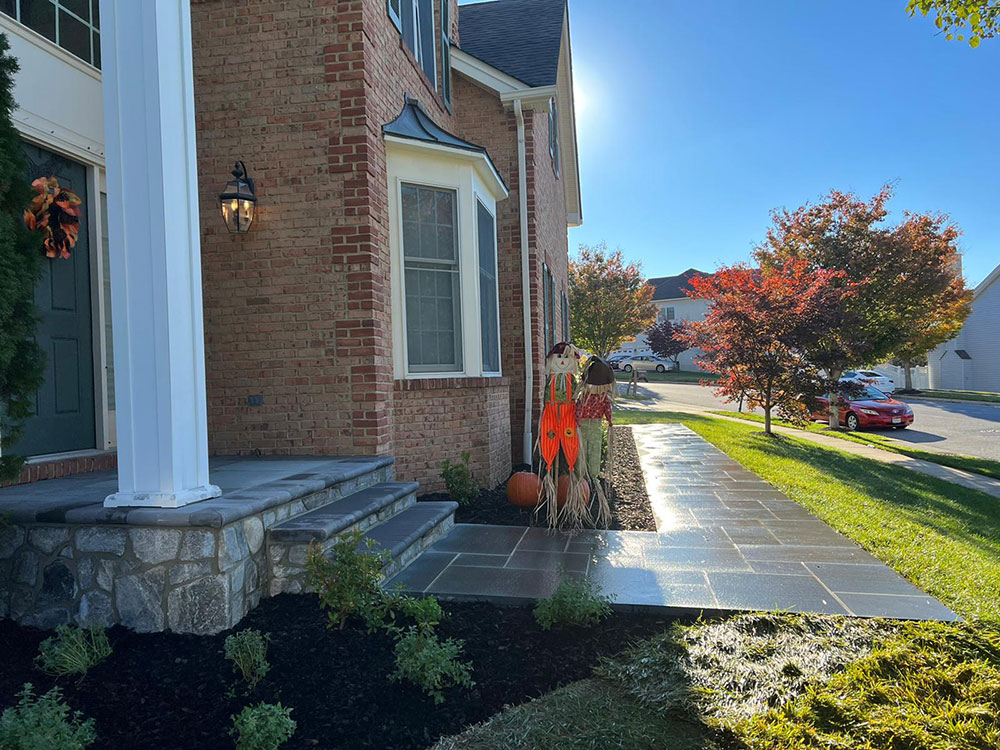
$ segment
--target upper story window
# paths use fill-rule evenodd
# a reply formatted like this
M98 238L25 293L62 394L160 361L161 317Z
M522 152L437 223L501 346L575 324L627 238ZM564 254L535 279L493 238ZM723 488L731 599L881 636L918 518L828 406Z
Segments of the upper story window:
M450 0L441 0L441 84L440 89L443 101L450 112L452 103L451 82L450 49L451 45L450 36Z
M554 97L549 100L548 126L549 134L549 149L554 169L558 177L560 171L560 160L559 129L557 103Z
M100 39L99 0L0 0L0 11L50 40L72 54L97 68L101 68L100 49Z
M671 321L675 320L675 307L665 307L665 314L666 320Z
M387 13L400 32L404 42L413 54L418 64L434 87L439 88L436 70L435 41L436 33L434 19L434 0L387 0ZM442 15L442 28L444 28L444 19Z

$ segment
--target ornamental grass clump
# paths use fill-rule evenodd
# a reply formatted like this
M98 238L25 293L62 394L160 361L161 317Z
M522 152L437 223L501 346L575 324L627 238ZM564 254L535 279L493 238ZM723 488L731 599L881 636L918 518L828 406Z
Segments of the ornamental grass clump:
M611 613L610 599L602 594L599 586L589 579L572 577L561 572L560 583L550 597L538 601L534 610L535 620L542 629L548 630L555 626L571 626L592 627Z
M41 643L35 661L37 668L46 673L59 677L76 674L82 677L93 667L111 656L112 650L104 628L98 627L87 629L64 625L57 627L55 635L48 638Z
M237 738L235 750L275 750L291 738L298 725L290 716L292 709L284 707L279 703L275 704L261 703L255 706L247 706L237 715L233 717L234 725L230 733Z
M227 636L224 644L225 658L233 662L234 668L246 683L249 690L253 690L259 681L268 673L270 667L267 657L267 649L271 636L254 629L247 629Z
M60 688L55 687L40 697L35 698L32 683L26 683L18 695L18 705L5 709L0 717L0 747L4 750L85 750L96 740L93 719L83 720L81 712L72 712L63 701Z
M445 483L447 491L451 499L461 505L469 505L479 497L480 489L470 467L471 454L468 450L461 453L461 460L453 463L449 460L443 461L441 476Z

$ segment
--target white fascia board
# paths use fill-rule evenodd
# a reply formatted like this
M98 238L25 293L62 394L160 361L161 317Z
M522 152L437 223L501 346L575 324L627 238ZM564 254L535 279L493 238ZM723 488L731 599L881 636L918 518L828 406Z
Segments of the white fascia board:
M508 197L509 191L489 157L483 152L473 151L443 144L439 144L391 135L384 135L387 146L424 153L436 153L442 157L464 161L471 164L484 182L489 186L495 200L499 201Z
M1000 278L1000 264L975 288L973 295L973 300L979 297L989 287Z

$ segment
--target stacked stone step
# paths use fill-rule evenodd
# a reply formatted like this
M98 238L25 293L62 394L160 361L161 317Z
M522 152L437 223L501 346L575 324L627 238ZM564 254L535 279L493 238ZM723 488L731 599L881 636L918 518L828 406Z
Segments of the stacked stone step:
M384 571L387 578L405 567L424 549L445 534L454 524L454 514L458 504L450 502L432 502L416 503L417 482L385 482L374 485L331 504L280 523L269 530L267 537L270 595L281 593L298 593L306 589L305 566L310 546L316 546L322 553L329 553L341 536L358 531L375 542L375 548L388 551L391 557Z

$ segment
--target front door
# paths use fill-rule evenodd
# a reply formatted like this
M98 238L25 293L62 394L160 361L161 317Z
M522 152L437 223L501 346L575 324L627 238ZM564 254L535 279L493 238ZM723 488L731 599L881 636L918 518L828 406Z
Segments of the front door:
M28 165L28 179L55 176L60 185L75 192L83 201L78 241L69 258L43 259L44 270L35 291L35 303L40 318L36 338L46 357L44 382L35 397L35 414L26 421L24 435L12 451L23 456L29 456L94 448L96 444L89 236L88 216L90 207L85 166L33 145L24 144Z

